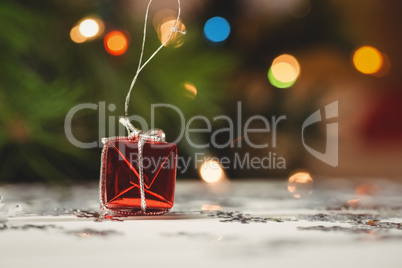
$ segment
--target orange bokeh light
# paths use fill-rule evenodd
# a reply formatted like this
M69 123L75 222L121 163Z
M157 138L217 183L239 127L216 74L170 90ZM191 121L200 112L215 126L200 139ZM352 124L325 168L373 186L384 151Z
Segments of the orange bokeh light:
M172 45L176 48L181 46L183 44L183 40L182 35L177 32L171 33L172 28L176 25L176 18L170 17L172 18L165 18L157 29L158 35L159 38L161 43L165 46ZM180 21L178 21L177 25L177 29L182 32L186 32L186 28L184 24ZM168 41L168 39L170 35L170 39Z
M357 186L355 190L356 195L366 195L370 196L378 194L380 191L380 187L374 184L366 183L365 183Z
M188 82L184 84L184 88L186 89L186 96L191 99L194 99L197 94L197 90L195 86L194 85L194 84Z
M288 179L288 191L293 194L294 198L300 198L308 196L313 192L313 184L314 182L310 174L306 172L298 172L294 174Z
M80 27L76 26L72 28L70 32L70 37L73 42L78 43L82 43L86 41L87 39L86 37L82 36L79 30L79 28Z
M119 31L112 31L107 34L104 39L104 44L106 51L112 55L117 56L121 55L125 53L128 47L128 39L125 34Z
M294 81L297 79L300 73L300 66L297 60L294 56L287 54L283 54L274 59L271 66L273 76L278 80L283 83L286 83Z
M353 62L356 69L361 72L365 74L374 74L378 72L381 68L383 64L383 57L381 53L375 48L370 46L364 46L356 50L353 56Z

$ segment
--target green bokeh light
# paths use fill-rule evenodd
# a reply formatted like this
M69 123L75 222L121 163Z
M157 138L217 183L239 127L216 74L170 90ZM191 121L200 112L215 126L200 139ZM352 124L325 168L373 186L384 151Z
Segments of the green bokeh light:
M276 79L273 74L270 66L268 73L268 78L271 84L276 87L279 88L288 88L292 86L296 81L297 79L294 80L289 82L282 82Z

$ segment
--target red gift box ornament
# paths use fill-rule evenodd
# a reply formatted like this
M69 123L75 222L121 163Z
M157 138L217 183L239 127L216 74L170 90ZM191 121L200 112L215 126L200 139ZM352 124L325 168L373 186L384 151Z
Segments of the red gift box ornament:
M165 135L163 131L158 129L153 129L144 133L133 126L128 119L128 111L130 96L139 74L145 66L168 42L174 33L186 34L179 30L177 26L179 22L181 9L180 6L180 0L178 0L178 15L175 24L172 28L168 36L157 50L142 65L146 35L146 27L149 10L152 0L150 0L146 10L141 53L136 73L133 79L125 101L125 117L120 119L120 123L124 125L128 132L128 136L105 138L101 140L104 144L101 159L101 170L99 192L99 196L101 208L106 211L110 211L118 214L135 215L159 215L167 212L172 208L174 200L174 192L176 175L177 157L177 148L175 144L165 142Z
M101 207L105 210L111 211L119 214L140 215L156 215L165 213L173 207L177 159L177 148L175 144L165 142L165 135L163 131L158 129L154 129L144 133L134 128L127 118L123 118L119 120L129 131L128 137L115 137L103 139L104 147L102 153L101 175L100 186L100 197Z

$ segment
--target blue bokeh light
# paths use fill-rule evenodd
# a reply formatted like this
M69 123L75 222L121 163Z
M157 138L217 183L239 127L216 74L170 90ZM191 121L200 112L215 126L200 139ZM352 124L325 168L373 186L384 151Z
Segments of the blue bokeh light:
M230 25L227 20L221 17L213 17L206 22L204 28L204 33L206 38L210 41L216 43L225 41L228 37L230 33Z

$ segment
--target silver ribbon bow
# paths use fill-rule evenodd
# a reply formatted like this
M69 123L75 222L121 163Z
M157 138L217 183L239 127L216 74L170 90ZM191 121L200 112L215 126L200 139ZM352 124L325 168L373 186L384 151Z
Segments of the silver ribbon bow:
M136 128L131 124L130 120L126 117L122 117L119 121L123 126L125 126L128 132L128 138L137 138L138 142L138 155L139 177L140 190L141 200L141 210L145 213L147 208L145 198L144 184L143 167L143 150L144 142L149 141L165 142L165 133L160 129L152 129L144 133L140 130Z

